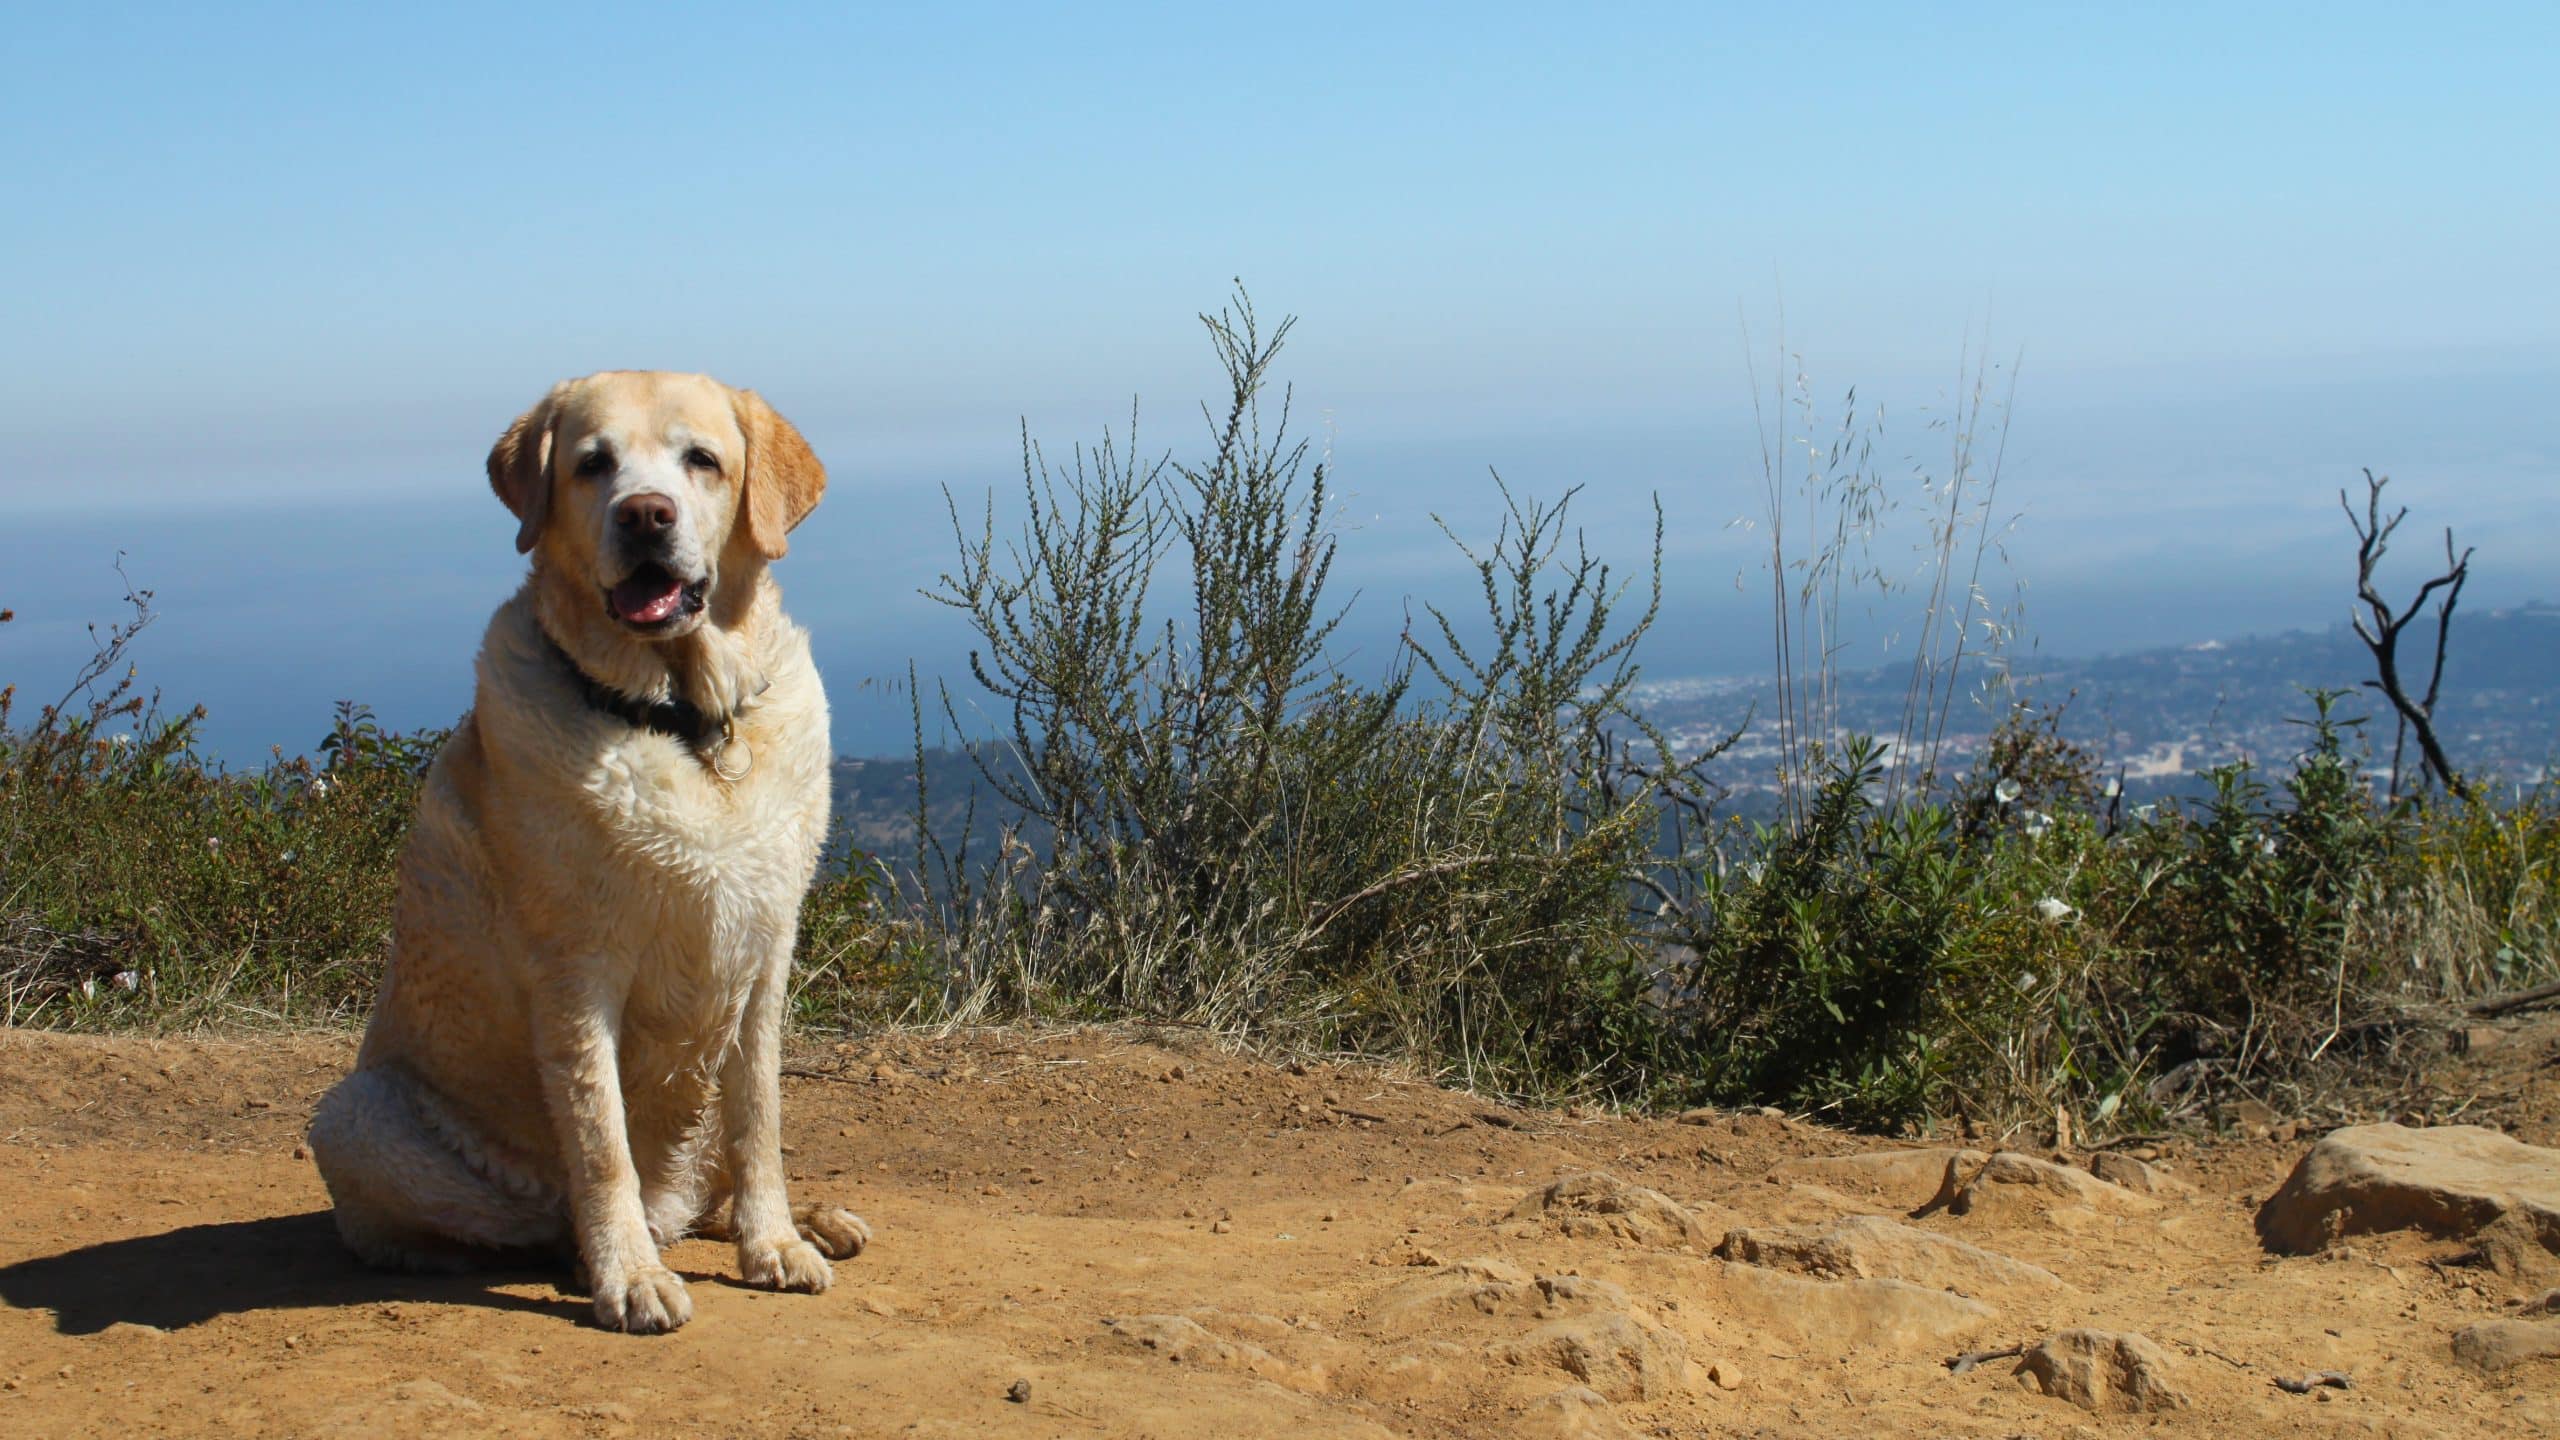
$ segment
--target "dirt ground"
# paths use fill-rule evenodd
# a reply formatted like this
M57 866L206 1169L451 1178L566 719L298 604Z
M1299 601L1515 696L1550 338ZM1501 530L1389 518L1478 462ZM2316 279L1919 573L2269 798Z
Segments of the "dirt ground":
M947 1436L2073 1435L2560 1434L2560 1360L2485 1376L2454 1363L2447 1339L2460 1325L2514 1311L2519 1283L2446 1261L2462 1247L2412 1236L2371 1238L2315 1258L2262 1254L2250 1217L2314 1137L2159 1147L2159 1165L2198 1193L2125 1203L2012 1206L1910 1218L1936 1188L1929 1162L1839 1161L1896 1146L1761 1113L1654 1119L1512 1110L1365 1066L1277 1066L1158 1036L1092 1031L887 1038L796 1054L785 1089L795 1199L843 1202L870 1219L877 1242L816 1298L742 1289L725 1245L687 1241L671 1261L691 1281L696 1318L672 1337L601 1334L565 1274L418 1279L365 1273L337 1248L318 1175L297 1148L313 1102L351 1058L345 1038L105 1039L0 1031L0 1435ZM1946 1288L1788 1274L1709 1256L1728 1228L1823 1225L1860 1214L1887 1216L2051 1271ZM2074 1325L2147 1335L2190 1405L2161 1415L2096 1414L2038 1392L2003 1358L1955 1374L1949 1356L2018 1345ZM2519 1139L2560 1142L2560 1022L2516 1028L2454 1082L2480 1089ZM1592 1182L1596 1207L1514 1211L1549 1182L1598 1169L1677 1204ZM2353 1386L2287 1394L2275 1377L2345 1371Z

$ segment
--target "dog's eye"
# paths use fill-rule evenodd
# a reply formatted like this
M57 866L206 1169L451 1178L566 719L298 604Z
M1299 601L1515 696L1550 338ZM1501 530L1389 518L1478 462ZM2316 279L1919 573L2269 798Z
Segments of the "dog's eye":
M580 476L592 478L606 475L612 471L615 463L612 453L608 449L599 448L588 453L579 460L575 473Z
M689 467L697 469L716 472L719 467L717 458L705 448L697 446L687 450L684 456L684 463Z

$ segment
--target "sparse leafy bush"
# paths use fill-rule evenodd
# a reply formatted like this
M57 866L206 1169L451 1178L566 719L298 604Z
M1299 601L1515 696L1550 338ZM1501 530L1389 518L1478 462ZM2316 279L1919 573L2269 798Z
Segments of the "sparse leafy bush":
M1614 1077L1652 980L1651 951L1629 919L1628 876L1650 862L1655 813L1647 795L1618 784L1618 733L1643 730L1626 703L1635 646L1656 613L1659 579L1632 620L1617 609L1625 585L1569 539L1564 508L1511 498L1489 549L1465 550L1485 599L1482 627L1433 610L1436 640L1414 643L1371 685L1339 672L1325 646L1342 613L1324 597L1334 553L1325 471L1289 433L1286 392L1272 402L1269 374L1289 326L1264 334L1243 297L1204 320L1230 386L1202 462L1142 461L1131 438L1105 441L1057 470L1026 440L1021 539L1000 547L991 511L939 592L979 632L972 673L1010 712L1009 752L983 750L986 784L1026 816L1023 834L975 871L942 858L938 888L912 892L974 1012L1132 1013L1430 1056L1493 1086L1534 1087L1586 1072ZM1149 606L1166 561L1188 582L1166 615Z

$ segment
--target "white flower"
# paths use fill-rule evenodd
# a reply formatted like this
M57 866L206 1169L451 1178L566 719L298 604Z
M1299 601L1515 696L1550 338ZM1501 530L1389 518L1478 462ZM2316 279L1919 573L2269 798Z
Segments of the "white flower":
M2157 805L2148 803L2134 807L2133 814L2136 819L2147 822L2153 819L2156 813Z
M331 788L328 778L324 775L317 775L311 780L310 791L314 796L325 796Z
M2123 787L2120 779L2115 777L2109 777L2102 788L2102 797L2111 800L2121 796Z
M120 732L108 737L109 743L118 748L124 748L132 746L135 742L134 737L128 732Z
M207 837L206 845L209 851L218 852L221 847L221 843L218 837Z
M2039 983L2040 977L2036 972L2030 970L2020 972L2015 983L2017 988L2023 992L2030 991Z
M2034 908L2040 918L2051 923L2059 923L2076 913L2074 907L2054 897L2045 897L2037 901Z
M2264 856L2272 856L2277 853L2278 845L2276 840L2271 836L2262 836L2260 842L2260 853Z
M1995 783L1994 794L1996 801L2003 805L2014 803L2023 791L2017 780L2005 778Z
M131 992L138 989L142 978L139 972L132 970L121 970L112 975L112 983L120 990Z
M284 863L290 864L296 861L298 857L298 850L289 848L281 853L280 860Z
M1761 862L1752 862L1743 866L1743 873L1747 881L1756 885L1761 881L1765 867Z
M2031 838L2040 837L2049 832L2053 823L2051 815L2039 811L2029 810L2024 813L2024 832Z
M81 983L80 988L84 999L94 999L97 993L95 977L84 977Z

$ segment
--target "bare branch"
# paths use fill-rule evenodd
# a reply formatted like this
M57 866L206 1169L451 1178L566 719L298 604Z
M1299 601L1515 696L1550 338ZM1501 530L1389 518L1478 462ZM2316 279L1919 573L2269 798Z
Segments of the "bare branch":
M2352 616L2353 629L2374 657L2378 678L2364 683L2389 699L2406 730L2417 738L2425 771L2457 798L2471 799L2471 789L2452 768L2432 725L2432 713L2440 694L2452 615L2468 573L2472 549L2456 551L2451 529L2446 530L2446 571L2425 581L2406 608L2395 608L2379 589L2375 577L2390 537L2408 513L2405 507L2384 518L2381 499L2389 477L2378 477L2368 468L2364 472L2368 490L2365 512L2360 518L2342 488L2340 500L2358 540L2357 602L2365 611ZM2424 698L2412 699L2401 677L2397 649L2403 630L2417 619L2438 592L2436 645ZM2398 751L2396 744L2390 793L2396 798L2401 784Z

